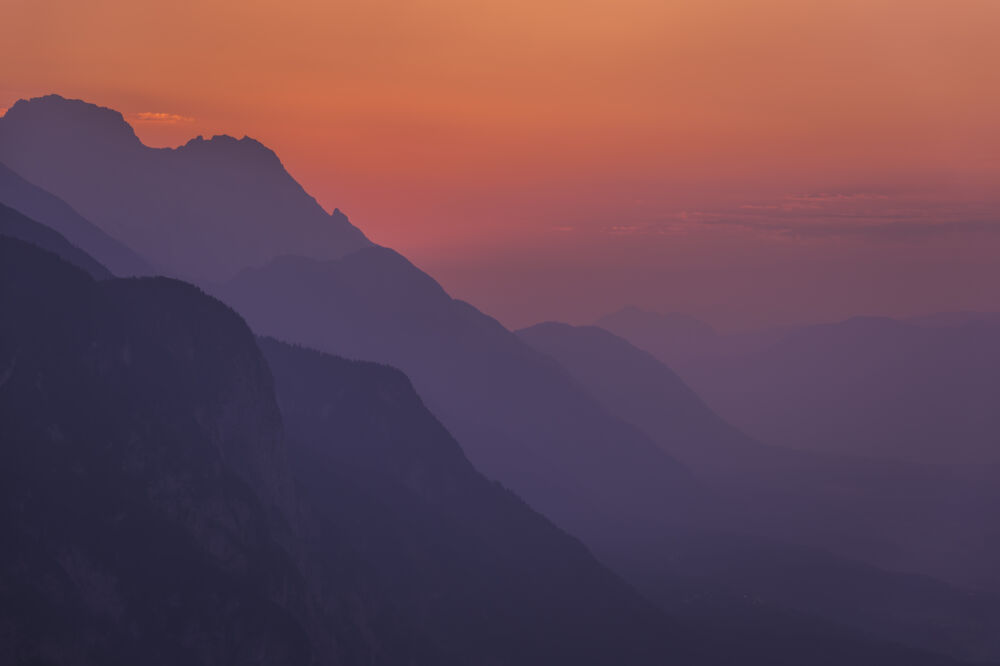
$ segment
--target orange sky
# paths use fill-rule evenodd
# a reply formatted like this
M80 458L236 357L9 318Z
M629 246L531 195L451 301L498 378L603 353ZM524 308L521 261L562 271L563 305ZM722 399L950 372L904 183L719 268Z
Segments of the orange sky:
M328 208L339 206L373 239L401 250L441 279L452 291L515 325L548 316L581 320L627 302L753 324L739 309L761 309L778 286L829 268L761 321L840 316L867 309L894 312L962 305L1000 307L1000 298L962 270L989 270L997 240L988 223L996 218L1000 161L1000 6L998 0L410 0L406 1L252 0L0 0L0 106L51 91L120 109L149 145L175 145L196 134L249 134L275 149L293 175ZM878 282L879 299L836 291L837 274L850 264ZM807 307L823 289L831 290L827 309ZM938 234L932 224L958 224Z

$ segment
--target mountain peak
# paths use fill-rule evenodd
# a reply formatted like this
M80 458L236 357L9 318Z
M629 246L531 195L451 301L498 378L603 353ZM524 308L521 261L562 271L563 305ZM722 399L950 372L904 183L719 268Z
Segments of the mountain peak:
M120 144L138 147L142 145L131 126L120 112L77 99L69 99L56 94L28 99L21 99L14 103L2 118L3 125L12 129L14 133L43 131L62 137L71 136L78 140L107 142L114 141Z
M255 163L264 163L282 168L281 162L275 152L257 140L245 135L239 139L227 134L219 134L206 139L201 135L191 139L185 144L176 149L177 152L200 157L234 159L244 162Z

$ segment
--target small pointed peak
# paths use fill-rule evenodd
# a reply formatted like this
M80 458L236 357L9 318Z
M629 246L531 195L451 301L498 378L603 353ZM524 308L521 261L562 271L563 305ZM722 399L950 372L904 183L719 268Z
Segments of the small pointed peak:
M339 208L335 208L330 215L331 218L339 222L349 223L349 219Z

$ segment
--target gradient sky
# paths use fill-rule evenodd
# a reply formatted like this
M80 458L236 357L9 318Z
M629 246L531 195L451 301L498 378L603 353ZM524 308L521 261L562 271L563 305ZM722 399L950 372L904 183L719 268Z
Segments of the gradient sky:
M176 145L197 134L249 134L275 149L291 173L327 208L339 207L375 241L397 248L441 280L447 289L513 326L554 318L581 322L630 302L658 310L683 310L727 327L839 318L855 314L912 314L945 309L1000 309L1000 3L996 0L482 0L354 0L197 0L0 0L0 107L50 91L120 109L149 145Z

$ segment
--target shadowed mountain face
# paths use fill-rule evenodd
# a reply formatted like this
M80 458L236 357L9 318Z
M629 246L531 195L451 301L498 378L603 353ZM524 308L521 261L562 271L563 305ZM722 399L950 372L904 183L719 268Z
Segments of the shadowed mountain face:
M471 461L488 476L500 480L553 520L594 543L621 533L666 524L672 516L688 513L693 484L688 473L636 429L611 416L552 360L534 351L496 322L465 303L451 299L435 282L394 251L372 247L331 263L285 257L262 269L246 271L219 289L218 295L238 309L258 332L351 357L388 363L405 370L434 413L461 442Z
M289 476L282 457L280 417L270 393L270 379L247 328L233 313L188 285L162 279L95 282L77 268L19 241L0 237L0 306L4 322L0 344L0 421L3 463L0 467L4 545L0 552L0 586L3 590L0 649L5 664L247 663L308 664L327 640L309 628L315 616L306 590L284 544L286 529L273 517L287 508Z
M90 255L116 275L123 277L152 274L154 270L137 254L83 218L66 203L53 195L29 183L0 162L0 202L59 233L71 243Z
M824 455L760 445L721 421L671 370L655 358L603 329L546 323L517 332L521 338L559 361L577 380L615 414L637 426L687 464L700 479L715 491L718 511L713 520L703 520L702 530L663 543L653 539L635 549L640 559L622 567L642 589L670 604L691 583L738 599L747 595L769 604L818 615L891 639L946 651L969 658L1000 658L1000 599L977 595L925 577L890 573L830 554L874 562L880 566L938 574L978 587L989 584L997 552L987 544L995 535L995 522L990 517L1000 512L1000 495L989 478L971 478L933 468ZM792 547L791 543L811 544L814 548Z
M709 658L693 649L697 642L596 563L579 542L557 531L513 494L476 473L449 432L425 409L403 373L385 366L348 360L264 339L260 344L274 373L278 398L287 428L294 472L325 530L316 537L320 548L341 549L345 543L364 556L364 566L399 613L417 619L415 629L467 663L658 664L663 659L697 663Z
M274 153L252 139L219 136L206 140L199 137L176 149L153 149L143 145L119 112L54 95L15 103L0 120L0 161L34 184L59 196L79 213L171 274L205 280L223 279L248 266L260 265L281 254L295 254L332 259L370 244L338 211L329 216L287 173Z
M592 558L581 545L472 468L453 439L425 409L402 373L385 367L353 362L263 341L276 376L284 415L279 414L268 368L246 326L233 312L189 285L166 279L92 281L84 272L26 243L0 237L0 307L5 319L0 340L0 415L4 548L0 549L0 586L6 599L0 614L0 651L5 663L154 664L487 664L614 663L716 663L706 640L695 655L695 642Z

